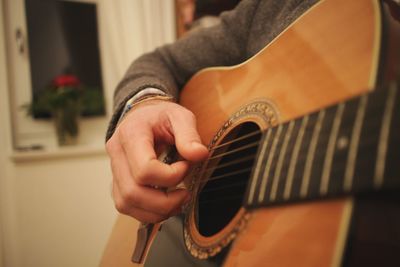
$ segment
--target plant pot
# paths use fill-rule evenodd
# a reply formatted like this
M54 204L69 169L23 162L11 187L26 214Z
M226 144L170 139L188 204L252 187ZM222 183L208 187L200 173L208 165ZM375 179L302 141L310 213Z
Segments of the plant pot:
M75 101L71 101L64 106L59 108L54 109L52 113L58 142L58 146L76 145L78 141L79 131L79 119L80 113L79 104Z

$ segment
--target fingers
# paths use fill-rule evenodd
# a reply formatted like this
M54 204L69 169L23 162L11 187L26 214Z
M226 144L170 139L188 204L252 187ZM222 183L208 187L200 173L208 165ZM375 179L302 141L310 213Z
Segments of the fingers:
M126 157L125 158L122 149L114 149L114 156L111 162L112 171L115 178L113 184L113 196L117 210L122 213L136 218L144 222L158 222L164 220L170 216L178 214L183 203L188 197L188 191L180 189L168 193L143 185L138 184L132 176L128 167Z
M137 192L133 192L131 196L135 196L135 205L130 204L124 197L127 196L119 192L120 188L114 184L113 189L113 193L116 209L122 213L133 217L143 222L150 223L154 223L162 221L172 216L178 215L182 209L182 205L187 201L189 196L186 190L178 190L170 192L168 194L155 189L147 188L147 190L137 190ZM144 203L143 205L138 203Z
M123 151L119 152L118 160L121 162L125 161L123 165L125 167L129 167L129 172L132 173L136 183L143 185L154 185L162 187L169 187L177 185L181 180L189 168L188 162L183 161L179 161L169 165L157 160L152 141L147 139L148 135L144 135L136 132L132 137L122 145Z
M149 207L147 204L143 207L134 205L130 205L130 202L126 201L123 196L119 191L118 187L114 185L113 190L113 194L115 202L115 206L118 211L124 214L134 217L142 222L151 223L155 223L160 222L167 219L171 216L175 216L182 212L182 206L188 198L188 193L184 190L179 190L171 192L167 194L158 190L152 189L148 189L154 192L156 195L160 194L165 195L159 199L153 197L149 203L153 203L157 202L161 205L154 207ZM148 199L143 199L143 201L148 201Z
M183 178L189 167L189 161L198 161L206 158L208 154L207 148L202 144L196 129L196 121L192 113L179 105L171 103L160 103L140 107L131 111L118 127L115 133L107 143L107 151L111 159L111 165L114 179L113 186L113 196L116 208L120 212L131 216L144 222L158 222L180 212L182 204L188 200L188 191L181 189L172 191L167 193L156 189L152 186L170 188L176 186ZM158 150L163 146L175 144L180 155L188 161L179 161L169 165L162 162L157 159Z
M175 143L178 151L181 156L190 161L194 161L194 162L203 160L207 157L208 153L207 149L202 143L199 135L196 128L196 121L195 116L189 110L185 110L178 112L174 111L169 118L175 139Z

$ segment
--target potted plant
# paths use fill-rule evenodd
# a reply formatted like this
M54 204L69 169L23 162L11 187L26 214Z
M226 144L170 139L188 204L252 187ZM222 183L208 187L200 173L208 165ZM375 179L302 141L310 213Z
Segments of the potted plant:
M76 144L79 133L79 119L81 112L81 104L83 96L83 91L80 80L75 75L60 75L53 80L50 86L46 88L34 96L34 101L29 105L29 112L31 115L41 113L46 113L51 115L54 123L58 141L58 144L62 146L67 145Z

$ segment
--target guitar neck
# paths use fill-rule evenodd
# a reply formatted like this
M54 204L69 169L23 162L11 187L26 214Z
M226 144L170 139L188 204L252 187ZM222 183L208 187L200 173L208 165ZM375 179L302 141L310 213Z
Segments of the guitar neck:
M310 199L333 197L348 194L354 194L380 190L398 188L400 184L400 180L398 176L400 159L400 98L397 84L393 84L387 88L382 88L305 116L268 129L263 135L257 154L257 160L255 164L244 200L244 206L249 208Z

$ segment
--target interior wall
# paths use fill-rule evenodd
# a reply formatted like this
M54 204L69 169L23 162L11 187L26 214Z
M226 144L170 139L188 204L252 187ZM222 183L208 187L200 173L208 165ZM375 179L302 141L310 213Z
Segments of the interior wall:
M12 150L12 139L11 114L9 102L9 72L7 64L3 16L5 2L15 0L0 0L0 95L0 123L2 127L0 136L0 267L61 267L80 266L85 267L98 266L103 250L115 220L116 214L111 196L111 173L108 160L102 144L93 151L87 148L66 150L59 153L41 154L16 152ZM112 97L114 88L133 59L142 53L150 50L163 43L171 41L175 38L175 30L173 14L173 0L121 0L117 1L99 0L100 37L103 41L101 47L106 56L102 60L104 70L105 93L109 117L112 109ZM104 139L105 127L97 130L99 135L93 138Z
M0 132L0 219L0 266L4 267L13 266L21 266L19 260L19 239L18 230L16 226L16 213L17 207L15 203L16 197L16 192L13 181L12 165L9 156L11 153L12 142L11 131L10 108L9 102L8 81L5 42L4 38L5 34L5 27L3 19L4 4L4 0L0 0L0 85L0 124L2 128Z
M18 195L17 206L18 228L20 237L19 241L21 245L20 252L23 256L22 266L97 266L115 218L116 213L114 210L110 192L110 180L111 174L108 167L108 158L103 154L84 156L77 155L73 157L22 162L16 164L15 173L15 187Z

